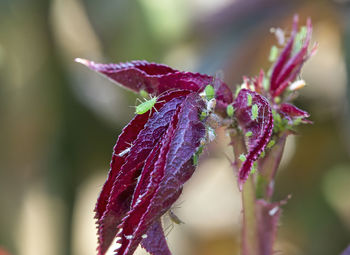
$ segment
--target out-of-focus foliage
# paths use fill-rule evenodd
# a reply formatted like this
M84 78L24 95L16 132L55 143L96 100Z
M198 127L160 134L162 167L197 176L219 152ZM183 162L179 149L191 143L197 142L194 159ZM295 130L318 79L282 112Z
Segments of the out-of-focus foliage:
M314 25L314 39L320 45L318 54L306 65L303 76L309 82L296 103L311 113L314 124L299 128L300 135L289 140L276 183L276 201L292 193L293 197L285 206L276 249L289 254L304 255L339 254L350 243L350 206L346 195L350 193L349 177L350 167L350 91L349 87L350 59L350 1L312 0L307 1L255 0L218 1L198 0L134 0L97 1L87 0L2 0L0 4L0 121L1 125L0 174L0 254L37 254L95 254L96 233L93 224L93 205L106 175L113 146L122 126L131 119L136 97L72 62L76 56L101 61L128 61L134 59L163 62L178 69L214 73L221 69L225 75L225 80L232 88L241 81L242 75L257 75L261 67L267 69L269 49L276 39L269 32L271 27L288 27L294 13L299 13L301 20L311 17ZM219 130L217 143L212 143L210 157L205 152L199 170L188 184L177 215L187 224L174 227L169 236L171 249L177 254L232 254L239 251L240 204L234 176L222 151L227 142ZM217 202L217 207L205 208L207 198ZM170 231L172 224L165 219Z

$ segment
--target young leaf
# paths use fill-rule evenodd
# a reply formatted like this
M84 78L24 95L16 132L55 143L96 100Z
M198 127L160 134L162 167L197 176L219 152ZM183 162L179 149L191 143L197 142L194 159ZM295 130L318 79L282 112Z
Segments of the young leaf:
M92 61L78 58L76 62L83 64L91 69L104 75L113 81L122 86L135 92L139 92L143 90L151 94L155 94L157 96L166 91L174 89L188 90L195 92L201 92L213 81L213 77L208 75L198 73L186 72L182 72L171 68L165 65L154 63L150 63L146 61L133 61L125 63L113 64L106 64L96 63ZM232 93L227 85L222 81L216 78L215 96L216 97L218 110L226 111L226 106L233 101Z
M270 105L267 99L255 92L246 89L242 89L239 93L234 103L234 107L236 110L235 115L237 118L239 124L245 134L250 132L251 136L247 137L248 143L248 154L246 155L246 159L243 163L239 171L239 179L238 181L241 190L243 184L248 177L251 170L253 164L258 158L261 153L265 148L270 138L273 128L273 119ZM259 115L252 121L252 106L249 106L248 101L250 97L253 105L257 105L259 109Z
M291 125L295 119L299 118L303 121L302 122L310 123L309 122L307 119L310 115L308 112L304 111L293 105L288 103L283 103L280 105L279 112L282 116L283 116L288 120Z
M98 227L99 243L98 251L100 255L104 254L118 231L117 227L129 209L133 190L135 186L134 177L140 174L140 168L152 149L151 145L156 143L166 129L172 116L179 105L188 93L187 91L171 91L160 97L161 101L154 106L158 110L158 114L151 114L137 115L123 131L119 138L115 147L111 163L111 169L106 182L98 199L95 209ZM131 143L132 145L129 152L121 157L119 153L129 147Z
M301 41L296 39L298 28L298 17L297 14L294 18L294 22L291 36L288 42L275 64L272 72L270 86L270 94L274 97L281 95L291 82L293 82L300 72L301 68L306 60L314 53L316 49L315 46L309 53L308 48L310 43L312 31L312 26L310 18L307 20L306 35L303 35L304 39L302 45L300 46ZM295 48L296 52L293 52L293 47Z
M203 123L199 120L198 113L205 104L198 104L201 100L198 94L190 94L186 99L173 117L168 129L161 140L159 147L159 152L158 156L149 158L145 164L134 192L130 210L121 225L122 231L119 235L121 238L121 247L117 250L117 255L121 255L132 254L142 239L142 237L148 230L153 223L159 220L160 216L167 212L181 193L183 184L189 179L195 168L191 161L191 157L197 150L200 145L200 140L204 138L205 134L205 128Z

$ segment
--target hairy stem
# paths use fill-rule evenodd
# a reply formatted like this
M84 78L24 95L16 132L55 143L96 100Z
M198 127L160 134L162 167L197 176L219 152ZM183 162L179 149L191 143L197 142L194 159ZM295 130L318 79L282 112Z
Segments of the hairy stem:
M247 180L243 187L242 195L243 215L242 241L242 255L259 255L259 239L258 224L256 214L256 206L255 187L254 182L251 175Z
M257 190L257 198L263 198L267 201L271 201L272 196L274 191L274 183L277 171L281 161L286 141L289 132L287 131L278 137L275 145L266 153L265 157L258 161L258 169L260 174L258 179Z
M251 175L246 182L243 187L242 196L243 220L242 233L242 255L259 255L259 244L258 227L256 215L256 210L255 183ZM244 140L244 136L236 131L231 131L230 134L231 141L234 151L235 158L234 167L238 170L241 166L242 163L239 158L240 154L246 154L247 150Z

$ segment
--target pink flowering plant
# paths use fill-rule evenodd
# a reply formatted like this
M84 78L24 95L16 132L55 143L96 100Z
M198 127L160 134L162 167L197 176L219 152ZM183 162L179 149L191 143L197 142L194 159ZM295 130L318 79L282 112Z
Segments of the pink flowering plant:
M115 64L101 64L83 59L75 60L126 88L149 98L135 107L135 116L121 133L114 148L109 173L96 204L95 210L98 229L98 255L104 255L115 238L120 245L115 255L131 255L140 244L149 254L158 255L172 254L167 245L161 221L161 217L168 212L180 195L184 184L192 175L196 168L199 156L205 146L215 138L215 127L225 127L230 135L235 157L232 166L237 175L238 187L242 194L243 216L241 254L246 255L269 255L274 253L273 245L281 212L280 206L287 201L271 201L274 190L274 182L287 136L295 133L295 126L304 123L310 123L307 112L291 104L298 90L306 84L300 77L300 72L304 63L316 50L315 46L310 48L312 28L310 19L304 27L298 28L298 17L295 16L292 30L288 39L282 41L280 47L272 47L270 57L273 64L268 72L261 71L257 77L250 78L244 77L243 84L232 91L223 81L204 74L179 71L162 64L139 61Z

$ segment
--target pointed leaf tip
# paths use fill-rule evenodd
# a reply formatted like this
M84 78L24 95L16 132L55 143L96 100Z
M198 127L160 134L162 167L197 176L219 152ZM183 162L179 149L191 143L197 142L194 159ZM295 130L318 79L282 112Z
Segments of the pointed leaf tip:
M99 73L127 89L137 92L143 90L151 94L158 95L170 90L179 89L195 92L202 92L208 84L212 83L214 77L204 74L179 71L172 68L167 65L138 60L124 63L112 64L107 64L97 63L81 58L77 58L75 61L82 64ZM216 108L224 112L228 104L232 103L233 99L232 93L228 86L223 81L218 79L215 86L215 97L217 101Z
M295 14L291 36L288 41L274 65L272 71L270 86L270 92L273 97L277 97L283 93L290 83L294 81L299 74L304 63L308 59L314 54L315 50L313 48L310 52L308 49L311 39L312 32L312 28L311 19L308 18L306 24L306 33L300 42L300 36L298 36L298 16ZM299 48L294 46L300 44Z
M287 103L283 103L280 105L279 112L283 117L287 119L289 124L293 124L293 121L295 121L299 119L302 123L307 123L309 124L313 122L306 119L311 115L307 112L291 104Z
M86 66L90 66L89 65L91 61L87 60L88 59L79 58L75 58L75 62L82 64Z

